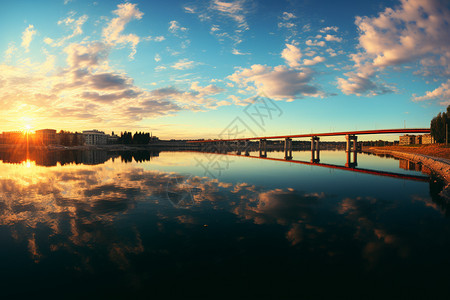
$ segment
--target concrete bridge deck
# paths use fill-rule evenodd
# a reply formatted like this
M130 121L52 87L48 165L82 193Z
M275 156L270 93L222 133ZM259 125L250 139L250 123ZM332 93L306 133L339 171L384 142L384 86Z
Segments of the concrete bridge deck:
M227 141L246 141L257 140L280 139L285 139L315 137L341 136L354 135L352 136L359 135L388 134L396 134L419 133L430 133L430 128L405 128L403 129L385 129L371 130L349 131L340 132L318 133L290 135L273 136L257 137L238 138L224 139L220 139L198 140L188 141L188 143L220 142Z

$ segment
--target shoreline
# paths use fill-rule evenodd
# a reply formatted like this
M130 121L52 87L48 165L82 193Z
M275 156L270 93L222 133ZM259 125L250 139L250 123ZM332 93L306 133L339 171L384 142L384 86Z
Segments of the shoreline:
M450 201L450 160L448 159L423 154L415 153L411 153L399 150L380 149L376 147L370 147L363 150L363 152L369 152L375 154L387 154L399 158L410 160L416 163L420 163L427 167L437 174L445 181L446 185L440 193L440 195Z

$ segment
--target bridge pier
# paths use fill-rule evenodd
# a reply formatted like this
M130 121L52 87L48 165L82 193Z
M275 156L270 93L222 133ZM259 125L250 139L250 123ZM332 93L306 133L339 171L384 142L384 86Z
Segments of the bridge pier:
M292 139L286 137L284 146L285 158L287 160L291 160L293 158L292 153Z
M357 136L355 135L346 135L346 151L348 152L353 151L357 151Z
M266 139L260 139L259 142L259 156L262 157L267 157L267 150L266 145L267 147Z
M312 136L314 137L311 137L311 162L315 163L319 163L320 161L320 138L316 136Z
M248 140L245 140L244 145L245 156L249 156L249 144Z
M237 155L241 155L240 143L239 139L237 142L236 140L236 153Z

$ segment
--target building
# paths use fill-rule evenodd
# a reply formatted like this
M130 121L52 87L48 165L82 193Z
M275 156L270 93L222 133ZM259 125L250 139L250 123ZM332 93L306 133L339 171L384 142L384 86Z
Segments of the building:
M36 142L39 144L48 145L52 144L56 144L57 142L56 130L52 129L43 129L41 130L36 130L35 135Z
M404 135L399 137L399 145L410 145L415 143L415 136L413 135Z
M432 134L426 134L422 135L422 144L431 144L433 143L433 139L431 135Z
M82 132L84 137L85 143L87 145L106 145L108 140L108 134L107 136L104 132L93 129L95 130L84 131Z
M422 144L422 136L420 135L416 135L418 136L414 136L414 144Z
M112 135L108 135L107 138L107 143L110 144L117 144L119 140L120 137L119 136L114 134L114 132L112 132Z

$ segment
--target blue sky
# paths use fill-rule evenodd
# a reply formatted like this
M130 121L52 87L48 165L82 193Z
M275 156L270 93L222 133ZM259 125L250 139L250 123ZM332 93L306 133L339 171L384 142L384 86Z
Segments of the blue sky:
M30 125L32 129L49 128L77 131L95 128L106 131L150 131L162 138L215 138L233 127L240 135L273 135L352 130L413 127L428 127L432 117L450 104L450 3L444 0L362 1L220 1L105 1L59 0L55 1L2 1L0 48L0 130L18 130Z

